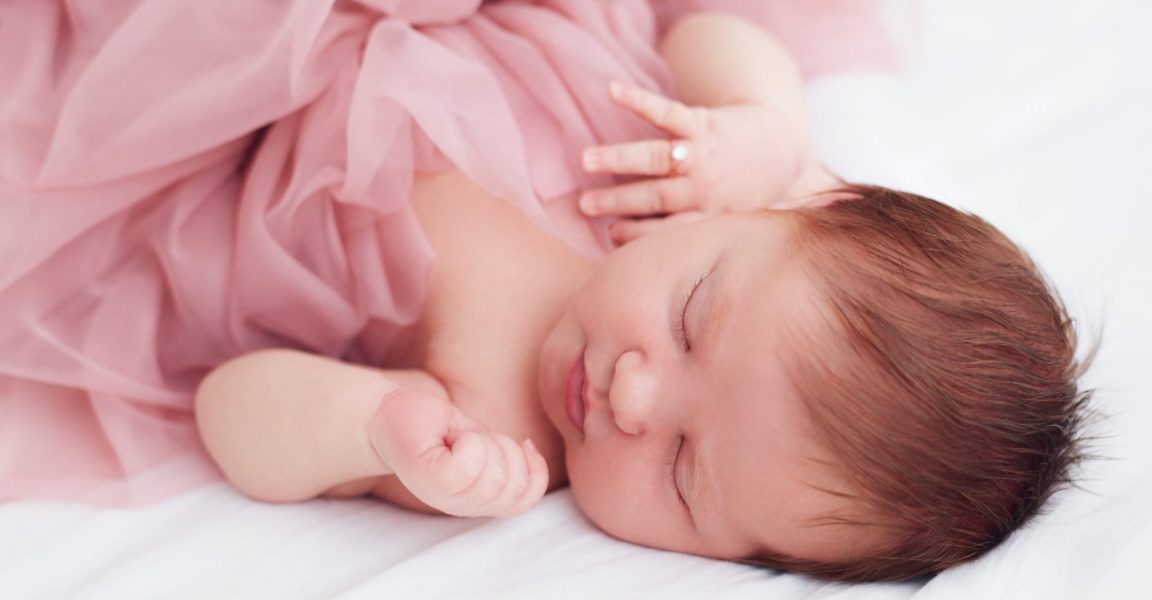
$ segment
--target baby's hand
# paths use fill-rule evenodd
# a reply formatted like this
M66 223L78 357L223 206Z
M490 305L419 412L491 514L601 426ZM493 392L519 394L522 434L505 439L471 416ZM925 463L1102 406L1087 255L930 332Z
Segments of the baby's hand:
M623 175L644 175L650 178L609 188L587 191L580 198L580 208L587 216L612 216L631 217L612 224L611 233L618 245L661 228L698 220L713 214L768 207L783 199L784 191L799 175L807 150L795 127L770 107L759 104L739 104L709 108L689 106L635 86L613 83L609 89L613 100L678 138L640 141L585 149L583 160L585 170Z
M413 495L430 506L451 515L474 517L483 516L510 516L527 511L543 497L548 483L548 468L545 460L529 439L519 444L506 435L487 429L466 415L445 398L431 393L402 390L385 397L370 425L370 438L378 454Z

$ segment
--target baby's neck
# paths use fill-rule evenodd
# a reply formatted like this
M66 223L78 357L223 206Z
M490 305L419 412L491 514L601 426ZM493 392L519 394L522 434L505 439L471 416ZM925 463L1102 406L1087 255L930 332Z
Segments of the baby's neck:
M456 170L419 176L413 186L412 208L436 256L421 317L408 331L402 348L397 348L389 367L423 369L443 383L454 405L486 425L518 439L532 438L550 465L552 486L563 484L563 443L545 414L538 398L539 353L543 343L592 269L592 261L545 231L519 208L487 192Z

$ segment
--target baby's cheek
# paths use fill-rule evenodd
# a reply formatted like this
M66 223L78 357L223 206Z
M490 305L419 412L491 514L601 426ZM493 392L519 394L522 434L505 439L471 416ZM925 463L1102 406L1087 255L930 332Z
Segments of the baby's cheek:
M646 490L636 483L641 479L631 474L616 461L605 464L582 461L575 464L570 463L569 472L570 484L576 501L581 510L594 525L613 537L637 544L661 548L669 547L660 538L660 531L668 526L651 500L645 496Z
M612 515L619 507L619 502L613 501L620 497L619 491L614 487L610 471L590 460L588 456L570 451L568 457L569 482L577 504L585 515L600 528L612 533L613 520Z

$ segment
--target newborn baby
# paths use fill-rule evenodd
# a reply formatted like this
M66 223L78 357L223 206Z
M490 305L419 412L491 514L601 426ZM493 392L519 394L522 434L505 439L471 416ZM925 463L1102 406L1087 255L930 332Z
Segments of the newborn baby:
M613 536L643 545L851 580L900 579L931 573L978 556L1035 513L1078 459L1077 428L1086 395L1076 389L1075 339L1065 311L1028 258L997 230L973 216L913 194L840 182L811 157L799 78L783 50L756 28L731 17L701 15L682 20L660 47L674 74L679 102L620 83L610 87L613 98L674 137L588 149L585 169L640 177L618 187L586 192L577 204L588 216L618 218L610 230L621 247L600 260L589 259L545 233L514 207L486 193L455 171L418 176L411 203L438 257L421 320L394 340L386 368L376 369L291 350L265 350L239 357L210 372L197 393L197 418L205 444L230 481L253 498L276 502L371 493L408 508L468 516L506 516L530 509L546 491L567 485L590 520Z

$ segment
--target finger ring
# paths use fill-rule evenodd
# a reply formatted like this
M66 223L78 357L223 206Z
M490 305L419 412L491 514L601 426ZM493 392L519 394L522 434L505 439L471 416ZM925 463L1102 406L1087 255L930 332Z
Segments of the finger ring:
M669 172L670 175L682 175L684 171L684 166L689 154L687 141L677 141L672 144L670 149L669 160L670 165Z

